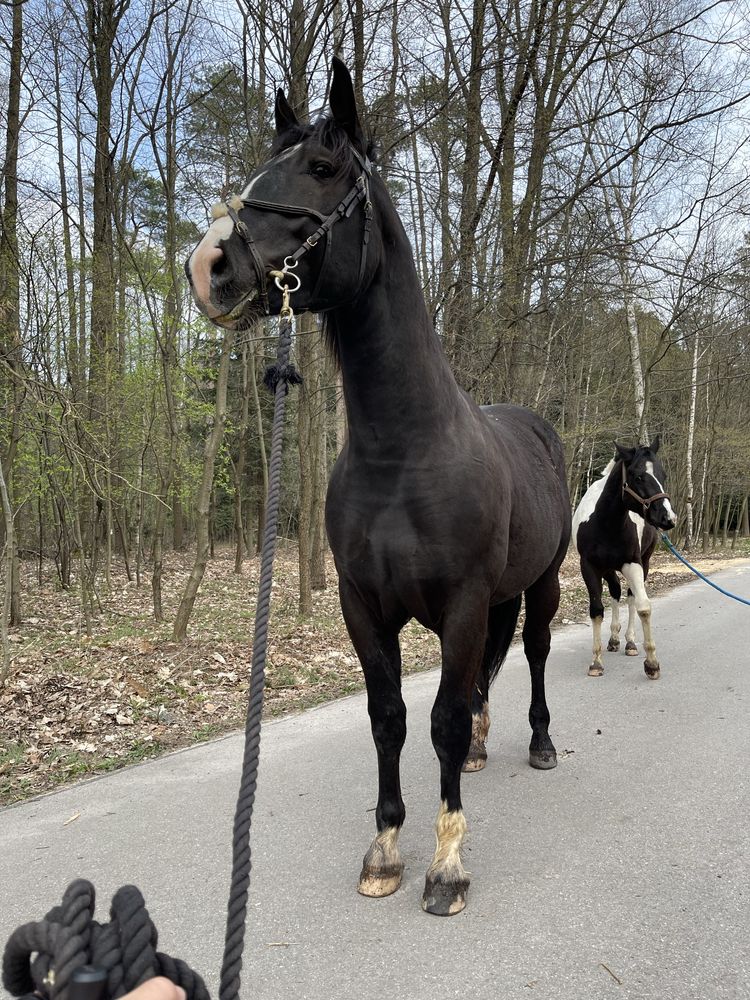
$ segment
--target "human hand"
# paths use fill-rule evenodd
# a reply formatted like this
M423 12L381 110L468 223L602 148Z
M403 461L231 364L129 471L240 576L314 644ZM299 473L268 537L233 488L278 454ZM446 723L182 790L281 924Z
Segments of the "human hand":
M122 1000L186 1000L186 994L184 990L165 977L160 976L150 979L126 995Z

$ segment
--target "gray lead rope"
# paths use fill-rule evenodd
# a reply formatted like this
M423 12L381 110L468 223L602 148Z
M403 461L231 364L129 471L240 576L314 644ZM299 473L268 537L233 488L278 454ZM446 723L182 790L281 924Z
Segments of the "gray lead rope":
M275 551L280 490L284 411L289 384L299 384L301 378L289 363L292 333L291 309L281 319L276 365L266 372L265 384L275 392L268 494L257 603L248 707L245 730L245 744L240 785L234 821L232 875L227 911L225 946L219 993L220 1000L236 1000L239 993L246 920L248 889L252 864L250 844L250 826L257 784L259 751L273 562Z

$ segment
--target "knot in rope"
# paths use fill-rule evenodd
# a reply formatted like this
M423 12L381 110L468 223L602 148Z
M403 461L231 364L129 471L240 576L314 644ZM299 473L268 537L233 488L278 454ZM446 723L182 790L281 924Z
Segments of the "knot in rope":
M279 383L284 383L287 393L289 385L298 385L302 383L303 379L293 364L289 363L283 365L275 364L268 367L265 372L263 381L266 387L274 394Z
M94 921L95 891L91 882L80 879L69 884L61 904L49 911L43 920L22 925L9 938L3 955L2 970L3 987L16 998L33 992L44 1000L74 1000L71 989L73 973L83 965L95 966L107 973L106 1000L115 1000L150 978L163 975L185 990L189 1000L211 1000L202 978L182 961L156 951L157 931L149 916L142 893L133 885L121 886L112 899L109 924Z

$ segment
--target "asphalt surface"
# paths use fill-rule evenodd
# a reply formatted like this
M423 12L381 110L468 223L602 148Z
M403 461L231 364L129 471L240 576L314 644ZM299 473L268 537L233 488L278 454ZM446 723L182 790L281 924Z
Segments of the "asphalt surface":
M654 630L663 678L649 682L638 659L607 653L603 678L587 678L591 633L584 625L555 632L547 676L552 734L561 758L556 771L536 772L527 766L529 681L521 650L515 646L493 690L488 768L463 777L463 798L469 824L465 858L473 877L466 911L452 918L429 917L419 906L425 871L434 848L433 825L438 806L438 769L429 737L429 713L438 680L435 671L405 681L409 731L401 768L408 816L401 840L407 870L399 892L381 901L360 897L355 890L361 859L375 830L376 764L362 695L265 725L253 836L254 865L242 996L251 1000L293 998L439 998L582 1000L737 1000L750 997L750 909L748 789L750 662L747 652L750 610L696 581L654 601ZM113 890L132 881L144 892L164 950L185 959L206 976L214 996L220 963L230 860L230 831L241 756L241 738L231 736L0 811L0 939L25 920L41 918L74 876L86 876L96 884L102 920ZM725 587L750 598L750 565L715 575Z

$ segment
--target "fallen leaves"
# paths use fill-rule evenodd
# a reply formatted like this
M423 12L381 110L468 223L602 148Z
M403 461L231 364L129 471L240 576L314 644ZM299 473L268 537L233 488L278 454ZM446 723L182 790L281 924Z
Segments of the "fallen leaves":
M226 547L210 560L185 643L171 641L171 620L190 569L191 554L168 553L163 574L164 625L154 623L146 578L140 588L128 583L115 563L111 595L101 594L103 611L94 624L94 636L84 636L77 593L57 588L52 563L47 568L47 579L40 590L33 571L24 564L24 605L34 613L11 633L14 673L0 693L0 802L8 802L47 790L60 783L128 763L240 727L244 720L250 667L258 560L246 560L241 576L234 573L234 552ZM298 614L297 549L282 542L275 569L264 711L267 716L302 708L360 689L364 679L341 618L332 559L328 561L329 589L314 592L314 616L301 621ZM439 664L439 645L435 637L412 621L401 634L405 674ZM556 622L588 622L587 603L576 560L569 556L562 569L562 599ZM659 592L686 578L669 572L671 561L662 556L661 571L655 577L652 592Z

